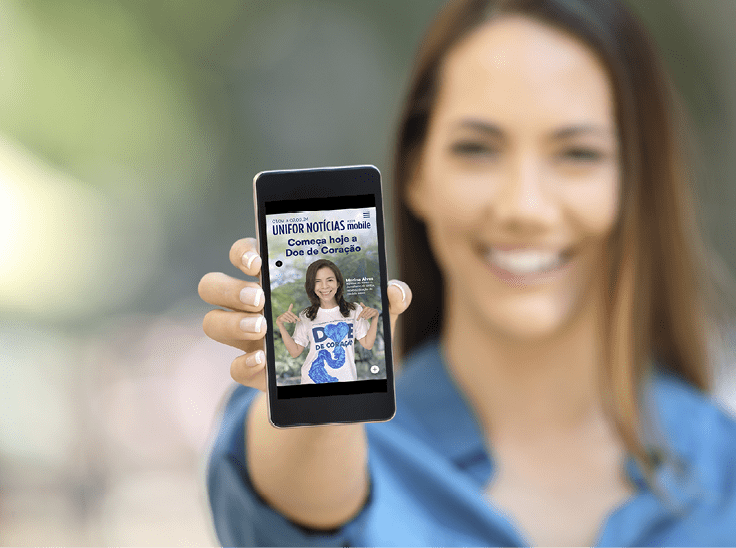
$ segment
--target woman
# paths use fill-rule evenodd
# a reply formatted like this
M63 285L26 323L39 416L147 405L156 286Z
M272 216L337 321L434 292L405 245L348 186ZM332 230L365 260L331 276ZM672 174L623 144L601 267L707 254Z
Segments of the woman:
M391 423L277 431L267 426L264 398L243 387L233 392L209 465L209 493L218 536L226 544L477 545L730 545L736 542L736 495L733 466L736 449L736 424L703 395L709 386L707 344L713 318L706 266L696 241L673 97L660 61L644 30L618 0L460 0L451 2L432 24L419 52L399 130L395 177L400 273L417 294L402 321L405 370L397 380L397 416ZM257 309L235 305L240 312L213 312L204 319L205 332L248 352L233 363L232 376L243 385L264 389L263 365L257 361L261 332L241 334L228 327L257 316ZM209 295L258 290L241 282L204 277L200 292L207 302L233 307ZM231 260L252 276L260 264L251 239L234 245ZM412 297L405 285L389 293L392 319L406 308Z
M310 264L306 273L305 290L311 303L298 317L292 312L293 304L275 320L288 352L294 358L298 357L306 346L310 349L301 371L301 384L320 383L358 380L354 357L354 340L358 340L362 346L368 350L372 349L376 337L378 321L370 322L371 318L378 316L378 311L374 309L346 301L343 296L344 280L339 268L330 260L320 259ZM315 333L322 340L328 338L332 348L323 347L319 348L315 341ZM297 323L293 337L283 323Z

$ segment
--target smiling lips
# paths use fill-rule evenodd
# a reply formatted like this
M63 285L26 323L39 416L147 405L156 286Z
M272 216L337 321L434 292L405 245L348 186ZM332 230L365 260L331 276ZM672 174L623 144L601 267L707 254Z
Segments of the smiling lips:
M513 276L531 276L548 273L557 270L568 262L571 256L571 252L567 250L559 251L554 251L526 248L522 249L504 250L497 248L484 248L485 261L496 270L500 270Z

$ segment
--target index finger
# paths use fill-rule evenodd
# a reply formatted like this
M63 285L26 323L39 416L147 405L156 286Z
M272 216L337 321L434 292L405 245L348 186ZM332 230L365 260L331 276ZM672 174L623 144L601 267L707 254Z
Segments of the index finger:
M259 276L262 263L260 256L257 250L257 241L253 238L245 238L237 241L232 245L229 256L231 263L247 275L252 276Z

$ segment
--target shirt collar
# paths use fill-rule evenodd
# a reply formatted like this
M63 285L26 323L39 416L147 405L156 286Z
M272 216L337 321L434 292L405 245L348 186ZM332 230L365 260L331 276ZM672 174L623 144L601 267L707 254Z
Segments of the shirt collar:
M671 372L661 364L656 363L645 381L642 404L645 445L648 449L657 451L660 461L653 478L657 488L661 490L674 510L681 512L698 499L715 501L720 495L720 481L716 476L722 465L713 458L717 453L712 446L727 441L719 438L724 433L711 431L720 413L715 404L691 385ZM637 463L630 459L628 469L635 481L644 482L644 475Z
M440 341L434 340L425 344L411 354L404 365L404 370L397 380L398 406L406 405L405 411L419 417L425 441L450 458L461 468L475 468L477 479L486 484L492 473L492 464L478 420L446 369L447 360ZM645 431L648 447L660 447L663 439L669 441L669 454L654 473L654 484L669 501L672 511L682 511L709 490L703 483L702 466L685 448L694 446L689 436L699 429L692 423L692 406L699 407L709 404L695 394L695 389L668 373L660 366L656 366L644 385L644 413L653 417L653 424L660 426L661 432ZM626 473L640 491L649 491L643 472L634 458L629 457L625 464Z

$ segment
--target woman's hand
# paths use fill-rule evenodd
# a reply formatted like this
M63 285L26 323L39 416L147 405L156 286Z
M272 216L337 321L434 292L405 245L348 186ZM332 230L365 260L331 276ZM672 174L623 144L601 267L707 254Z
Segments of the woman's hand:
M291 303L288 310L276 319L276 323L278 327L284 344L290 355L294 358L298 357L304 349L304 347L295 342L292 336L284 326L284 322L293 323L300 321L299 317L292 312L293 307L293 303Z
M299 317L295 315L292 311L293 307L293 303L291 303L287 311L277 317L276 322L279 327L282 327L284 323L295 323L299 321Z
M363 307L359 315L358 315L357 319L370 319L379 315L378 310L365 306L364 303L360 302L361 307Z
M244 385L266 391L264 340L267 323L262 313L265 297L259 283L240 280L218 272L205 274L199 283L198 290L200 297L209 304L223 308L210 311L205 316L203 322L204 331L210 338L246 352L231 363L231 375L234 380ZM251 276L259 276L262 262L256 250L256 240L252 238L245 238L234 243L230 251L230 262L245 274Z

